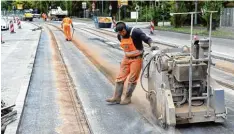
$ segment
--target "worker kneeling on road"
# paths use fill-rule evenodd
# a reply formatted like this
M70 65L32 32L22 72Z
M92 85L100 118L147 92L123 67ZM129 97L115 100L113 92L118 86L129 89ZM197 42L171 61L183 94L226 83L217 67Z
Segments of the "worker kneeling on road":
M67 16L63 19L61 26L63 28L65 36L66 36L66 39L67 41L71 41L72 40L71 35L71 31L70 24L72 27L73 28L72 20Z
M106 100L108 102L120 104L127 104L131 103L131 97L133 92L136 87L139 76L141 71L142 65L142 60L144 49L142 42L143 41L149 45L151 47L152 40L151 38L146 36L147 35L140 30L142 29L132 27L128 27L124 22L118 22L116 25L116 30L118 33L118 38L121 43L120 44L125 53L125 55L121 63L119 75L117 76L116 81L115 89L113 97ZM127 91L124 99L122 101L121 98L124 86L124 83L129 75Z

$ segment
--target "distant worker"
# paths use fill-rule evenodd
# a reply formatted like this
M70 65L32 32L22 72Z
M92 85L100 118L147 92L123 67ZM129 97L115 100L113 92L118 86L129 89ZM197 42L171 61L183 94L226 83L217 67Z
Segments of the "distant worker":
M71 41L72 40L71 35L71 31L70 24L72 27L73 28L72 20L67 16L63 19L63 20L61 24L62 29L63 28L65 36L66 36L66 40L69 41Z
M42 13L41 17L44 19L44 13Z
M143 33L141 29L132 27L128 27L124 22L118 22L116 25L116 30L118 33L117 37L120 42L121 42L120 45L123 50L125 54L120 66L120 71L116 79L115 88L115 90L112 98L109 98L105 101L109 102L114 103L120 104L119 103L123 105L131 103L131 97L133 92L136 87L139 76L141 71L142 65L142 60L144 49L142 42L143 41L149 45L151 48L152 41L153 40L149 37L144 33ZM124 86L124 83L127 78L128 76L128 85L126 94L124 99L122 101L121 98Z
M44 14L44 21L47 21L47 16L48 15Z
M47 17L45 13L42 13L42 17L45 22Z

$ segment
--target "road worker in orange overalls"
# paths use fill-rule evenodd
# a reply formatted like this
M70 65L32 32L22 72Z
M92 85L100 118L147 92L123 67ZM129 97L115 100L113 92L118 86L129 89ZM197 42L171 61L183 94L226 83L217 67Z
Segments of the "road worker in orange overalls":
M108 102L115 103L119 104L119 103L123 105L131 103L131 97L133 92L136 87L139 76L141 71L142 65L144 48L142 42L143 41L149 45L151 48L152 41L153 40L144 33L139 28L129 27L123 22L118 22L116 25L116 32L118 32L118 36L117 36L120 42L121 42L120 45L123 50L125 54L120 66L120 71L116 79L115 90L113 96L113 97L107 99L106 101ZM121 98L124 86L124 83L127 78L128 76L128 85L126 94L124 99L122 101Z
M44 21L47 21L47 16L48 15L44 14Z
M42 13L42 17L45 22L47 19L47 15L44 13Z
M71 35L71 31L70 24L72 27L73 28L72 20L67 16L63 19L61 26L63 28L65 36L66 36L66 40L69 41L73 40L72 39Z
M41 16L44 20L44 13L42 13Z

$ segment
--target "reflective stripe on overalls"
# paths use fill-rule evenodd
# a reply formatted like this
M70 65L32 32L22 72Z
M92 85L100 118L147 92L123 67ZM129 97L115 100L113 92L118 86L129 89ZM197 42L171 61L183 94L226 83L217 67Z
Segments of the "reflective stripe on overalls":
M142 55L143 51L137 50L131 37L132 33L134 29L133 27L130 33L130 37L126 39L122 38L121 40L121 44L120 44L124 51L125 55L121 63L120 70L118 77L116 78L116 82L125 81L129 75L128 82L131 83L137 83L137 81L139 77L142 66L142 59L140 55ZM136 58L132 58L133 57L137 57ZM127 58L130 57L132 57L131 58Z

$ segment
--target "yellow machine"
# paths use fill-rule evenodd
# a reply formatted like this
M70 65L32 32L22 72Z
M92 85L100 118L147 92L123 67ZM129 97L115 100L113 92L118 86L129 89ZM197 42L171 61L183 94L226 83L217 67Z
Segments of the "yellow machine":
M33 21L33 15L30 10L25 10L24 13L24 19L22 20L26 20Z

